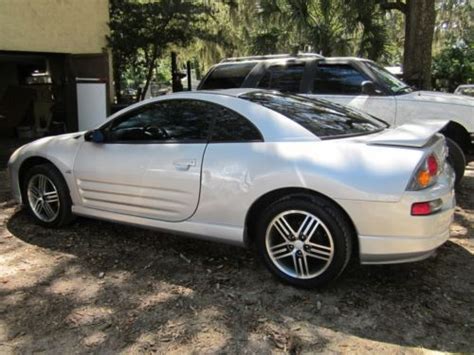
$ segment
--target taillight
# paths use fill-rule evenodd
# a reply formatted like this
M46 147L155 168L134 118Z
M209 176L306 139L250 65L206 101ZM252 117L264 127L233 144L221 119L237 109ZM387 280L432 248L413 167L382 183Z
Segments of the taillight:
M418 190L426 188L434 184L436 181L439 171L439 165L437 160L434 154L430 154L425 160L419 167L414 175L414 176L408 187L409 190Z
M427 160L427 165L429 174L432 176L436 176L438 172L438 163L434 155L430 155Z
M425 202L420 202L412 204L411 209L411 214L415 216L421 216L434 214L440 210L442 206L442 202L441 198L436 200Z

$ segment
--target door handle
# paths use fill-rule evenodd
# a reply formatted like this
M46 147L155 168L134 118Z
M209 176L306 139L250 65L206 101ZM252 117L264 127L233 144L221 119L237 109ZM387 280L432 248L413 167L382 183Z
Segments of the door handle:
M194 159L184 159L182 160L177 160L173 162L173 165L179 170L187 170L191 167L197 166L196 165L196 160Z

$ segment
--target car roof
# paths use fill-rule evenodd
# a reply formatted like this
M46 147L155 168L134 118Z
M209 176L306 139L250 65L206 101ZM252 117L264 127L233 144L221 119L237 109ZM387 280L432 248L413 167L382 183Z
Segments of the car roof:
M324 60L327 61L339 61L343 60L358 61L370 61L369 59L358 57L325 57Z
M273 60L300 59L306 59L325 58L321 55L316 53L300 52L296 54L278 54L264 55L254 56L232 57L223 59L219 64L227 63L244 62L253 62Z
M172 96L193 95L199 96L202 95L223 95L227 96L238 97L241 95L251 92L258 91L262 91L262 89L256 88L232 88L230 89L223 89L209 90L187 91L176 92L171 94L167 95L168 97Z
M255 63L264 62L271 62L292 61L296 60L303 61L315 60L315 59L327 62L355 61L362 62L370 62L371 60L365 58L357 57L324 57L315 53L299 53L301 54L293 55L286 54L276 55L250 56L246 57L233 57L224 59L220 62L213 66L215 67L220 66L228 64L241 64L253 62Z

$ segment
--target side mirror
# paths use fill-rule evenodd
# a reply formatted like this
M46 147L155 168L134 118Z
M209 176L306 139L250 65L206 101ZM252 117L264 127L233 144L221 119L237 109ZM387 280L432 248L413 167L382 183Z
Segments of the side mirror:
M375 84L371 81L367 80L368 81L363 81L361 84L361 90L363 94L370 95L374 95L378 93L378 91L376 88Z
M96 130L87 131L84 137L85 140L88 141L95 143L102 143L105 141L105 137L103 133L100 129L94 129Z

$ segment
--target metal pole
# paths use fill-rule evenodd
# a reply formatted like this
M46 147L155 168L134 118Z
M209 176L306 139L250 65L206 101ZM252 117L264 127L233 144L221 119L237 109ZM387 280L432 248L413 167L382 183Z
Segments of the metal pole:
M192 86L191 69L191 62L188 60L186 64L187 70L187 77L188 91L190 91L192 90Z

